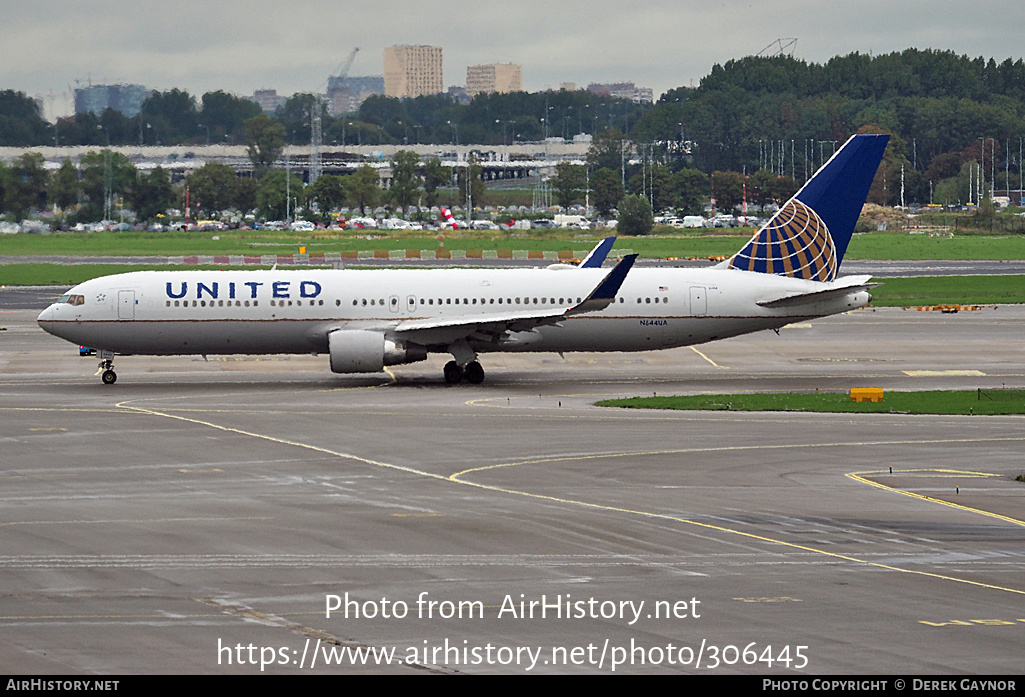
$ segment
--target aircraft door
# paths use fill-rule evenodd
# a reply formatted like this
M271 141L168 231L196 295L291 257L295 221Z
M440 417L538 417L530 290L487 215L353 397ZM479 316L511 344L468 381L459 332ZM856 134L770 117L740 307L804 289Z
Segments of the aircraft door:
M706 287L692 286L690 289L690 302L691 316L705 316L707 312Z
M399 297L394 295L389 297L389 308L390 312L394 313L398 313L400 308L399 301Z
M122 290L118 292L118 318L124 320L129 320L134 319L135 313L135 294L134 290Z
M406 301L406 308L407 312L412 313L416 312L417 301L416 296L408 295Z

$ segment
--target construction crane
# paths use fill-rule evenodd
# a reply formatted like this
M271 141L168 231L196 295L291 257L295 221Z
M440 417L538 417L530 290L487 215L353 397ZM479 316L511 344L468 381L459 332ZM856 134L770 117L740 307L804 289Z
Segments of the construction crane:
M332 76L342 78L346 77L355 59L356 55L360 49L359 47L355 47L341 64L336 69L332 75Z
M760 57L765 56L773 57L777 56L786 55L792 58L798 38L778 38L763 49L756 55ZM768 52L775 47L777 49L771 53Z
M322 163L320 155L320 151L322 144L322 122L319 98L315 102L311 116L311 140L310 161L309 184L313 184L322 172ZM336 69L332 77L345 78L350 69L360 48L356 46Z

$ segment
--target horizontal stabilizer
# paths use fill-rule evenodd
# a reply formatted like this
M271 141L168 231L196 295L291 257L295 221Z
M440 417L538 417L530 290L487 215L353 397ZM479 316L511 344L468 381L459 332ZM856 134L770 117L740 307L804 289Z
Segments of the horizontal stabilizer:
M790 294L776 299L759 301L757 305L768 308L782 308L817 303L831 298L869 290L882 284L869 282L871 276L853 276L843 278L833 283L823 284L829 286L810 292Z

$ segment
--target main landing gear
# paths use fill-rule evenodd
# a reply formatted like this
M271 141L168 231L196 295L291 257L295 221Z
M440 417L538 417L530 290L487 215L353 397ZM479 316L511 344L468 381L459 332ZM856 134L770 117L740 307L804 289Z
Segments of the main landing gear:
M113 369L113 352L105 351L100 351L101 359L99 366L99 370L103 384L110 385L114 384L117 380L117 376Z
M485 376L484 370L478 361L476 351L469 346L467 341L463 339L448 346L448 350L452 355L454 359L446 364L444 368L445 381L450 384L456 384L464 379L473 384L483 383Z
M485 377L484 369L478 361L474 360L461 367L454 360L447 363L444 368L444 374L446 382L450 384L456 384L464 379L473 384L478 384L482 383Z

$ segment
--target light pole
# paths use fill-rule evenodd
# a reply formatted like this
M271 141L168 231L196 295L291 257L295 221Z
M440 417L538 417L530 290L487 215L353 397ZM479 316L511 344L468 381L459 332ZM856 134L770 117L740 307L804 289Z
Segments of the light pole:
M980 136L980 164L979 168L980 172L979 183L979 190L977 198L977 203L981 204L982 199L985 191L984 170L985 144L985 138Z
M98 124L96 128L102 131L107 142L107 147L104 151L104 220L109 220L112 206L112 176L110 158L110 146L111 146L109 134L102 124Z
M291 200L290 187L290 162L288 149L288 145L286 143L285 152L286 176L286 217L285 221L286 225L290 222L290 214L291 216L290 207ZM290 139L295 137L292 131Z

